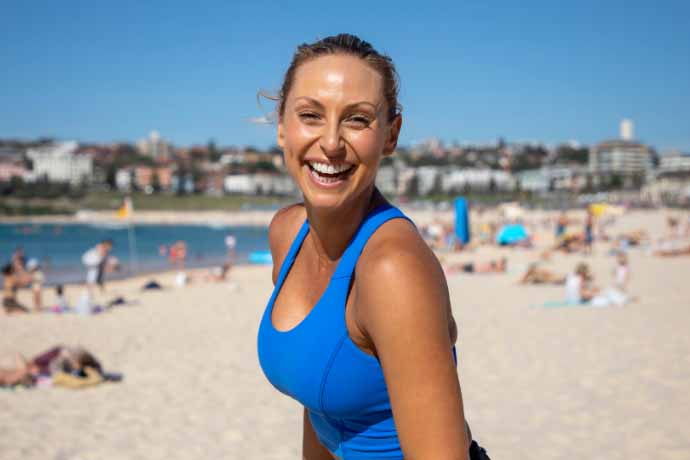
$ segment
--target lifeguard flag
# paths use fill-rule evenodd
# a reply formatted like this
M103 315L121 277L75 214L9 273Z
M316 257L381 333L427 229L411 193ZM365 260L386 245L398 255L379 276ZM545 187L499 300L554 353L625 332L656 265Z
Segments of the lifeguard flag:
M131 217L133 213L133 207L132 202L130 197L125 197L122 206L118 210L117 217L121 219L127 219Z

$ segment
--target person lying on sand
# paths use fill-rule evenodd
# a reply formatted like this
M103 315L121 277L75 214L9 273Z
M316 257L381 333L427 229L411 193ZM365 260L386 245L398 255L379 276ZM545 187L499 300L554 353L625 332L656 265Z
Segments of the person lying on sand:
M531 263L519 281L520 284L553 284L560 285L565 284L566 279L566 275L558 275L548 269L540 267L538 263Z
M56 346L28 360L18 354L15 359L16 364L14 369L0 369L0 386L10 386L19 385L34 386L40 378L50 378L53 385L76 389L94 385L107 381L120 381L121 375L104 373L99 361L89 352L81 347Z
M443 265L444 272L448 275L460 272L467 273L505 273L507 266L507 260L505 257L498 260L492 260L488 262L472 262Z
M665 248L657 250L654 253L655 256L662 257L672 257L690 255L690 244L685 244L687 245L681 247L675 248Z

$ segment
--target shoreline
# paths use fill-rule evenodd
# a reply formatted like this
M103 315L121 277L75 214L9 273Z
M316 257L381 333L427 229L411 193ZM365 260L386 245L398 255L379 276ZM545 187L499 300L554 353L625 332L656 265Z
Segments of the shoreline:
M118 218L116 211L88 211L84 210L71 215L4 216L0 219L3 224L55 224L59 225L76 224L106 225L125 226L129 224L140 225L187 225L258 226L267 227L277 210L204 211L135 211L131 217L127 219ZM428 224L437 219L446 220L454 220L454 210L413 209L405 206L400 206L401 210L419 225Z

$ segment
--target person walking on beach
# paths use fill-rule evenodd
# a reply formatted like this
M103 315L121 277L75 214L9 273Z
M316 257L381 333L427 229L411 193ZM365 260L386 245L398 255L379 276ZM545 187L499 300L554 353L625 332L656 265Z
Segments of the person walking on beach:
M31 288L34 306L34 311L40 311L43 309L42 296L43 286L45 279L45 277L40 264L37 259L33 258L26 263L26 270L30 277Z
M592 246L594 238L594 214L591 209L588 208L586 216L584 229L583 240L583 250L586 255L591 255L592 251Z
M98 286L101 292L105 292L105 273L110 270L112 265L109 260L113 246L113 242L109 239L105 239L83 254L82 258L82 262L86 267L87 271L86 276L87 289L92 297L95 286Z
M374 186L380 160L394 153L402 121L397 99L398 87L395 68L390 58L377 52L370 44L352 35L342 34L299 46L287 71L277 102L277 137L288 171L302 193L304 202L281 209L270 223L269 240L274 264L273 279L275 287L261 321L258 336L258 358L265 375L275 387L304 405L302 458L309 460L332 459L448 459L489 458L474 440L466 424L456 364L457 329L451 310L449 294L441 265L407 217L389 203Z

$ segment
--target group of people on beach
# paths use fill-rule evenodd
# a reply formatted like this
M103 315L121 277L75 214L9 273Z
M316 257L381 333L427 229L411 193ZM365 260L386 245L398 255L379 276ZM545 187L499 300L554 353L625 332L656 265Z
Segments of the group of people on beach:
M57 312L69 311L71 308L65 296L65 287L60 284L55 286L56 301L50 306L44 305L43 298L45 275L37 258L26 259L23 247L18 247L12 254L9 262L2 266L3 284L2 311L7 314L21 314L46 311ZM85 295L85 302L89 302L97 288L102 292L105 290L105 273L119 269L119 261L110 255L113 245L112 240L106 239L84 253L81 260L86 269L86 275L85 279L87 291ZM31 288L33 303L33 308L29 308L20 302L17 295L21 288Z

